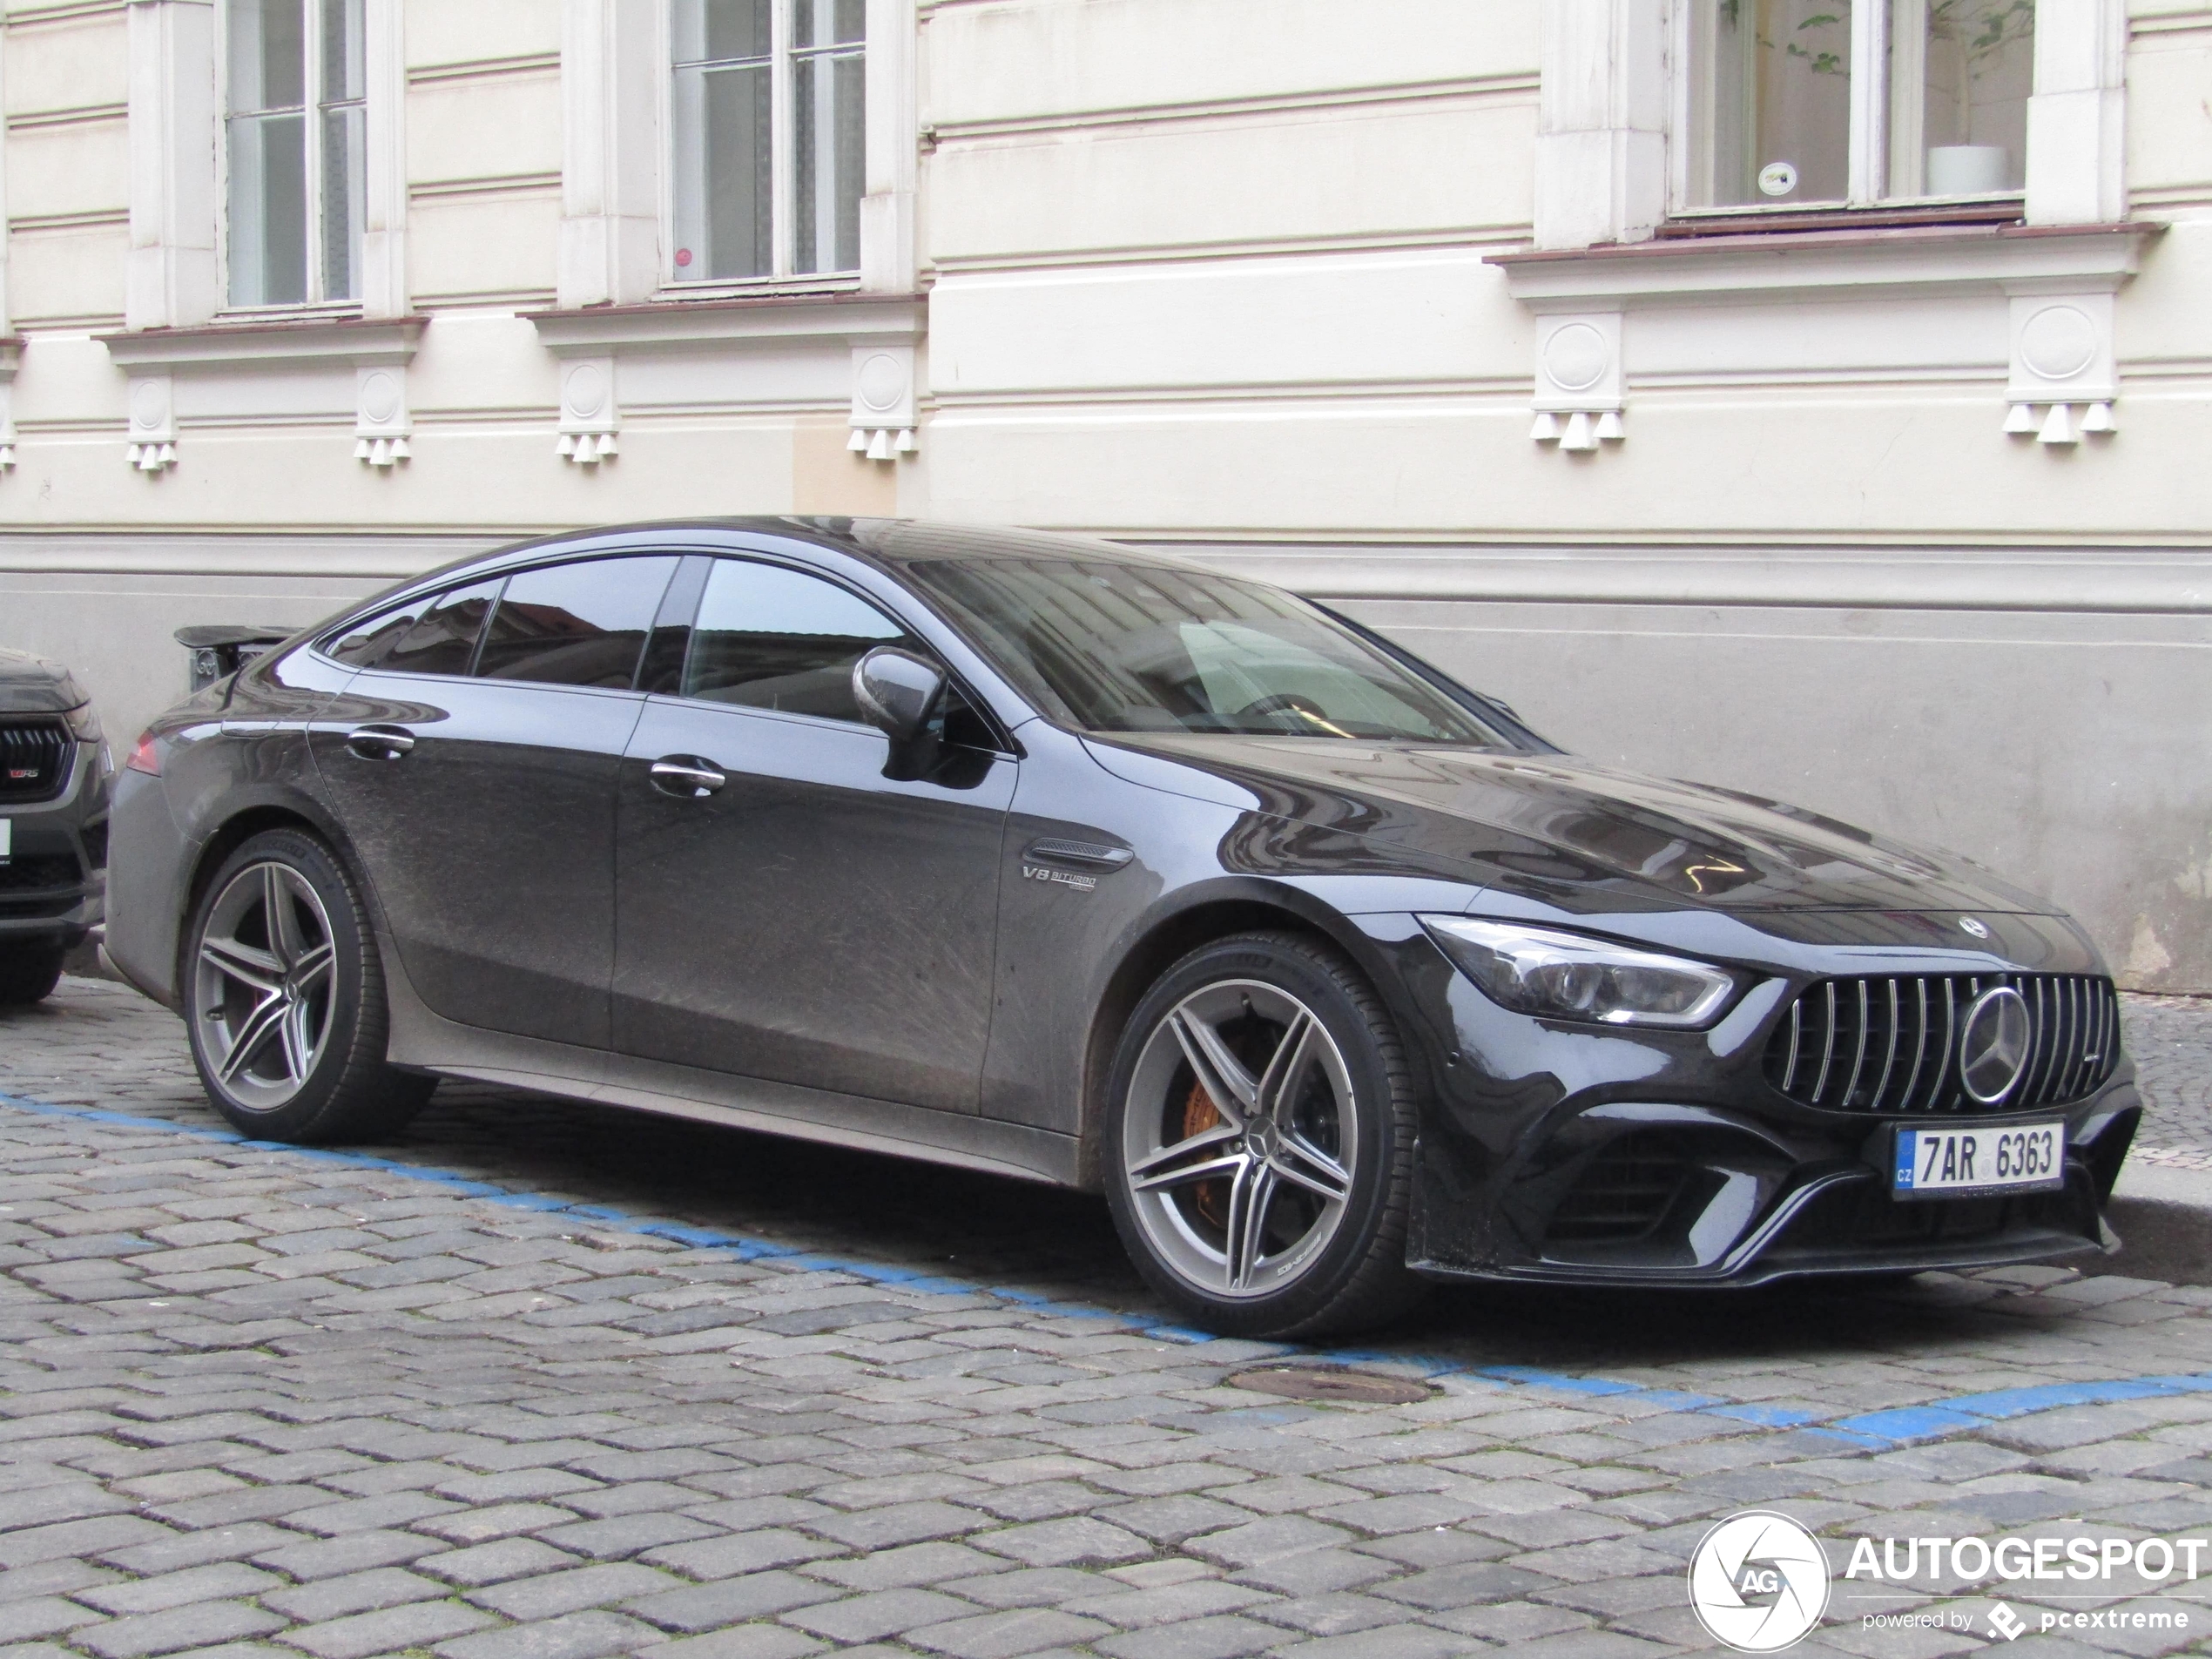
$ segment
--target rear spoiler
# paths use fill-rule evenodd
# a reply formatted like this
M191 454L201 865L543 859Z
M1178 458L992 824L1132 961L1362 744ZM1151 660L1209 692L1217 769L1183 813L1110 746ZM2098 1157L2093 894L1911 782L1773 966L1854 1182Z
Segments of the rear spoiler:
M172 637L190 653L190 690L195 692L235 672L248 663L292 637L296 629L246 624L203 624L178 629Z

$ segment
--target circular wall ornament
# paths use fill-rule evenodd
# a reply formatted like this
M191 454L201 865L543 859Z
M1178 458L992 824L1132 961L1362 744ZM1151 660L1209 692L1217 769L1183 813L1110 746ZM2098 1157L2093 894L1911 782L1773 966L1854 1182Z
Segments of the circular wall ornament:
M399 410L400 389L396 379L389 372L378 370L364 377L361 388L361 412L369 424L381 426L389 423Z
M597 364L583 363L575 366L570 370L565 381L564 395L570 413L578 418L588 419L597 415L604 408L607 399L606 378Z
M2060 381L2078 376L2091 366L2097 354L2098 338L2095 322L2078 307L2055 303L2033 314L2023 327L2020 341L2020 357L2027 368L2046 381Z
M1757 177L1757 186L1765 196L1775 198L1787 196L1797 189L1799 180L1798 171L1792 163L1784 160L1772 162L1762 168Z
M133 426L151 431L158 428L164 422L165 400L163 388L158 382L147 381L140 384L132 394L131 402Z
M1544 343L1542 359L1547 377L1562 392L1575 393L1590 389L1603 377L1611 360L1611 348L1602 332L1589 323L1569 322L1557 328Z
M904 364L889 353L876 353L865 361L857 376L856 390L860 401L867 410L885 414L895 408L906 396L907 376Z

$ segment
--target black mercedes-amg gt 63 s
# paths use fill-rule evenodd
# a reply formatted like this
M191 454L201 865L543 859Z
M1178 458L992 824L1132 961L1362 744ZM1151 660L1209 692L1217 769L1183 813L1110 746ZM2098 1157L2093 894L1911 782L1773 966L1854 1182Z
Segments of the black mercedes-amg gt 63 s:
M1385 1321L1435 1278L1693 1287L2051 1259L2109 1243L2101 1216L2140 1116L2108 972L2079 926L1980 868L1764 799L1613 770L1560 753L1503 707L1331 611L1267 587L1085 539L894 522L760 520L662 524L558 537L454 564L354 606L165 715L136 745L115 801L110 955L145 990L182 1014L208 1095L231 1123L257 1136L321 1143L393 1134L443 1076L468 1077L1103 1191L1136 1264L1190 1320L1224 1332L1280 1337Z

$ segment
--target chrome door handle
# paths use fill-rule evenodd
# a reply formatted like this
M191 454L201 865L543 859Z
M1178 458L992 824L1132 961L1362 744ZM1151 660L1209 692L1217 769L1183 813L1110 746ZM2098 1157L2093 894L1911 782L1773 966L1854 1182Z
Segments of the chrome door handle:
M352 731L345 739L347 748L357 757L368 760L396 761L413 751L416 741L413 735L401 728L390 726L366 726Z
M651 763L651 774L655 789L677 799L704 799L721 790L727 784L727 775L697 757L668 756Z

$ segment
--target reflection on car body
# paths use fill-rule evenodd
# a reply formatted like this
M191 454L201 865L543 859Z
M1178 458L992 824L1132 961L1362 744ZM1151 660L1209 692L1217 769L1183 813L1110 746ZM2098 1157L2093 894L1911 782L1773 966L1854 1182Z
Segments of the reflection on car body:
M185 1014L210 1096L254 1134L316 1141L390 1132L445 1075L478 1078L1103 1190L1137 1265L1192 1318L1227 1332L1285 1335L1386 1319L1433 1278L1696 1285L2054 1258L2100 1246L2102 1210L2140 1116L2108 974L2078 926L1982 869L1744 794L1646 778L1558 753L1508 711L1341 617L1263 586L1076 538L887 522L752 520L637 527L557 538L461 563L365 601L158 721L118 794L114 958L140 986ZM1968 1129L2040 1149L1969 1184L1918 1193L1899 1184L1898 1151L1915 1133Z

